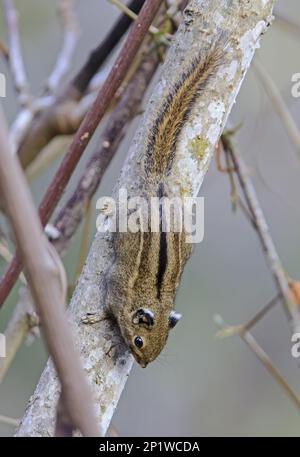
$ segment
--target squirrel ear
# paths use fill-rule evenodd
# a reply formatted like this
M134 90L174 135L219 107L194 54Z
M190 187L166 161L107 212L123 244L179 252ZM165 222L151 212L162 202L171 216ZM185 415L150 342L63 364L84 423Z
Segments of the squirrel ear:
M172 311L171 312L169 318L169 328L171 329L175 327L178 322L182 317L182 315L181 314L174 311L174 310Z
M141 324L145 324L146 326L150 328L151 327L154 325L154 316L152 312L148 309L141 309L143 308L139 309L134 313L132 320L133 323L137 325Z

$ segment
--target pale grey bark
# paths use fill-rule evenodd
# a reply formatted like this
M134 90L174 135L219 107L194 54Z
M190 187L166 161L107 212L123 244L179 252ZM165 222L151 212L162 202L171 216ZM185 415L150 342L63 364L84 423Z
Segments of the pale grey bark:
M224 31L227 37L226 54L216 76L192 111L190 119L183 128L179 143L172 174L174 194L193 196L197 195L215 149L216 144L223 129L260 39L272 20L272 8L276 0L192 0L185 11L184 18L164 64L160 81L155 89L131 146L128 157L115 190L126 188L138 195L138 190L141 185L139 167L144 154L149 127L170 87L177 81L183 70L199 52L199 48L205 49L215 40L217 35ZM106 432L132 366L132 357L122 343L117 330L108 320L94 325L82 325L81 318L87 313L99 312L103 306L104 286L103 275L113 260L110 236L98 233L93 243L83 272L81 276L70 304L70 317L73 322L84 365L96 396L99 423L102 433ZM51 364L49 361L30 401L17 434L19 436L47 436L53 433L56 403L59 391L59 386Z

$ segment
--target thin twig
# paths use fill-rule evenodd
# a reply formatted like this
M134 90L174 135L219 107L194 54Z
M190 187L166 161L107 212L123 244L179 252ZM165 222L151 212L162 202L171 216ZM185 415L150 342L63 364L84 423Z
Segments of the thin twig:
M276 304L280 300L280 296L278 295L271 300L250 320L244 325L245 330L249 331L249 330L257 324L271 309L273 309Z
M280 387L281 387L299 411L300 411L300 400L297 395L289 385L286 380L275 366L273 362L270 358L257 342L253 336L249 331L239 332L239 335L241 338L248 346L260 361ZM215 316L215 323L222 329L226 331L227 326L224 322L221 316L217 315L219 316Z
M39 176L48 170L55 160L62 157L65 151L70 145L72 138L71 136L63 136L57 137L57 138L50 142L37 157L29 166L25 171L25 174L28 180L31 181Z
M6 26L8 35L9 57L9 61L13 79L16 90L19 95L19 99L22 106L27 105L30 101L29 87L22 56L18 27L18 14L14 6L13 0L3 0Z
M291 142L294 146L296 150L298 156L300 159L300 133L298 128L284 100L272 78L263 65L258 60L254 60L254 69L260 80L263 86L266 93L270 99L284 127Z
M163 0L146 0L137 20L133 25L123 46L105 82L100 90L94 103L84 119L47 191L40 205L39 210L42 225L45 226L51 216L65 189L83 153L105 112L114 96L116 91L121 84L131 64L132 63L152 21ZM17 252L13 260L6 270L0 282L0 306L4 302L16 281L22 269L22 263Z
M59 259L45 237L27 185L19 163L15 156L11 153L4 115L0 110L0 184L3 198L17 244L25 264L27 278L42 324L47 343L58 373L69 414L74 428L78 428L84 436L98 436L99 434L94 412L94 406L90 389L81 366L78 354L73 341L73 337L67 320L64 308L64 288L65 279Z
M33 333L34 329L37 329L39 325L39 320L33 308L31 296L28 289L24 287L22 287L19 292L19 300L16 306L5 331L6 347L6 357L0 359L0 383L2 382L23 340L29 332Z
M55 92L58 89L61 82L69 69L76 46L79 34L79 24L75 9L74 0L60 0L60 10L62 21L64 36L63 45L54 68L48 79L46 88L51 92Z
M69 90L71 91L75 89L79 93L83 95L92 79L114 49L133 22L126 14L122 14L113 27L105 39L101 42L99 46L94 49L89 56L86 62L71 82ZM131 0L128 5L128 8L135 13L138 14L146 0Z
M127 15L127 16L133 20L136 20L138 16L129 8L120 1L118 0L108 0L109 2L115 6L122 12ZM149 32L153 34L158 34L159 32L159 28L158 30L155 26L151 25L149 28Z
M222 137L222 141L225 149L230 155L242 190L249 209L253 218L257 232L263 248L264 253L278 288L281 298L283 302L285 311L291 326L292 333L298 333L300 330L300 315L297 307L290 299L290 290L287 275L282 265L272 238L262 209L258 199L250 176L244 161L236 148L228 137Z
M281 297L278 295L271 300L252 318L245 324L237 325L231 327L227 326L219 332L218 332L217 336L221 338L235 336L233 335L242 334L254 327L257 323L261 321L264 316L277 304Z
M0 235L0 257L6 261L8 264L13 259L13 255L10 251L4 238ZM21 273L20 277L20 281L25 285L27 284L26 279L23 273Z

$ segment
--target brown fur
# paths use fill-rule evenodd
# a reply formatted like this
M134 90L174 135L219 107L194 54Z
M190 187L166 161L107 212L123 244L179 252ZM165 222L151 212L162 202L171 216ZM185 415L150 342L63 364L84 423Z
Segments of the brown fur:
M172 310L176 292L184 266L192 251L191 246L185 242L185 232L179 233L169 232L165 234L148 232L128 233L116 233L114 235L115 260L108 275L106 305L115 317L123 337L138 363L143 367L156 358L166 344L169 331L169 318ZM215 73L221 62L224 47L218 40L205 55L201 55L192 62L188 71L183 74L180 79L166 99L150 133L145 164L145 193L147 197L156 196L161 197L167 186L163 186L165 177L172 167L178 136L195 102ZM154 317L154 324L150 329L146 324L133 324L133 315L140 308L145 308L151 311ZM145 345L139 350L134 344L135 335L142 337Z
M150 134L147 152L147 168L153 173L160 175L169 171L172 165L175 153L176 143L182 128L191 110L200 94L204 91L209 82L222 62L224 54L224 47L226 43L222 35L212 46L208 54L200 55L194 59L186 72L182 74L180 81L176 84L167 97L156 120L153 128Z

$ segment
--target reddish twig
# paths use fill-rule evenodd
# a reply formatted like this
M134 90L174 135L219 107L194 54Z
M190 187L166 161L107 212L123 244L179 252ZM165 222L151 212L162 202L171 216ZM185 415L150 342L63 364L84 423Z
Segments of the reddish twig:
M88 87L91 80L96 73L126 32L133 21L126 15L122 14L112 28L107 36L91 53L86 62L74 78L70 86L76 89L82 95ZM135 13L138 14L145 0L131 0L127 7Z
M131 65L153 19L158 10L162 0L146 0L146 1L137 19L133 24L126 40L105 82L101 88L94 103L84 119L71 144L40 205L39 211L41 220L43 227L48 222L70 179L84 151L104 114ZM0 307L10 292L18 277L22 269L22 265L19 254L16 253L13 260L6 270L0 282Z

